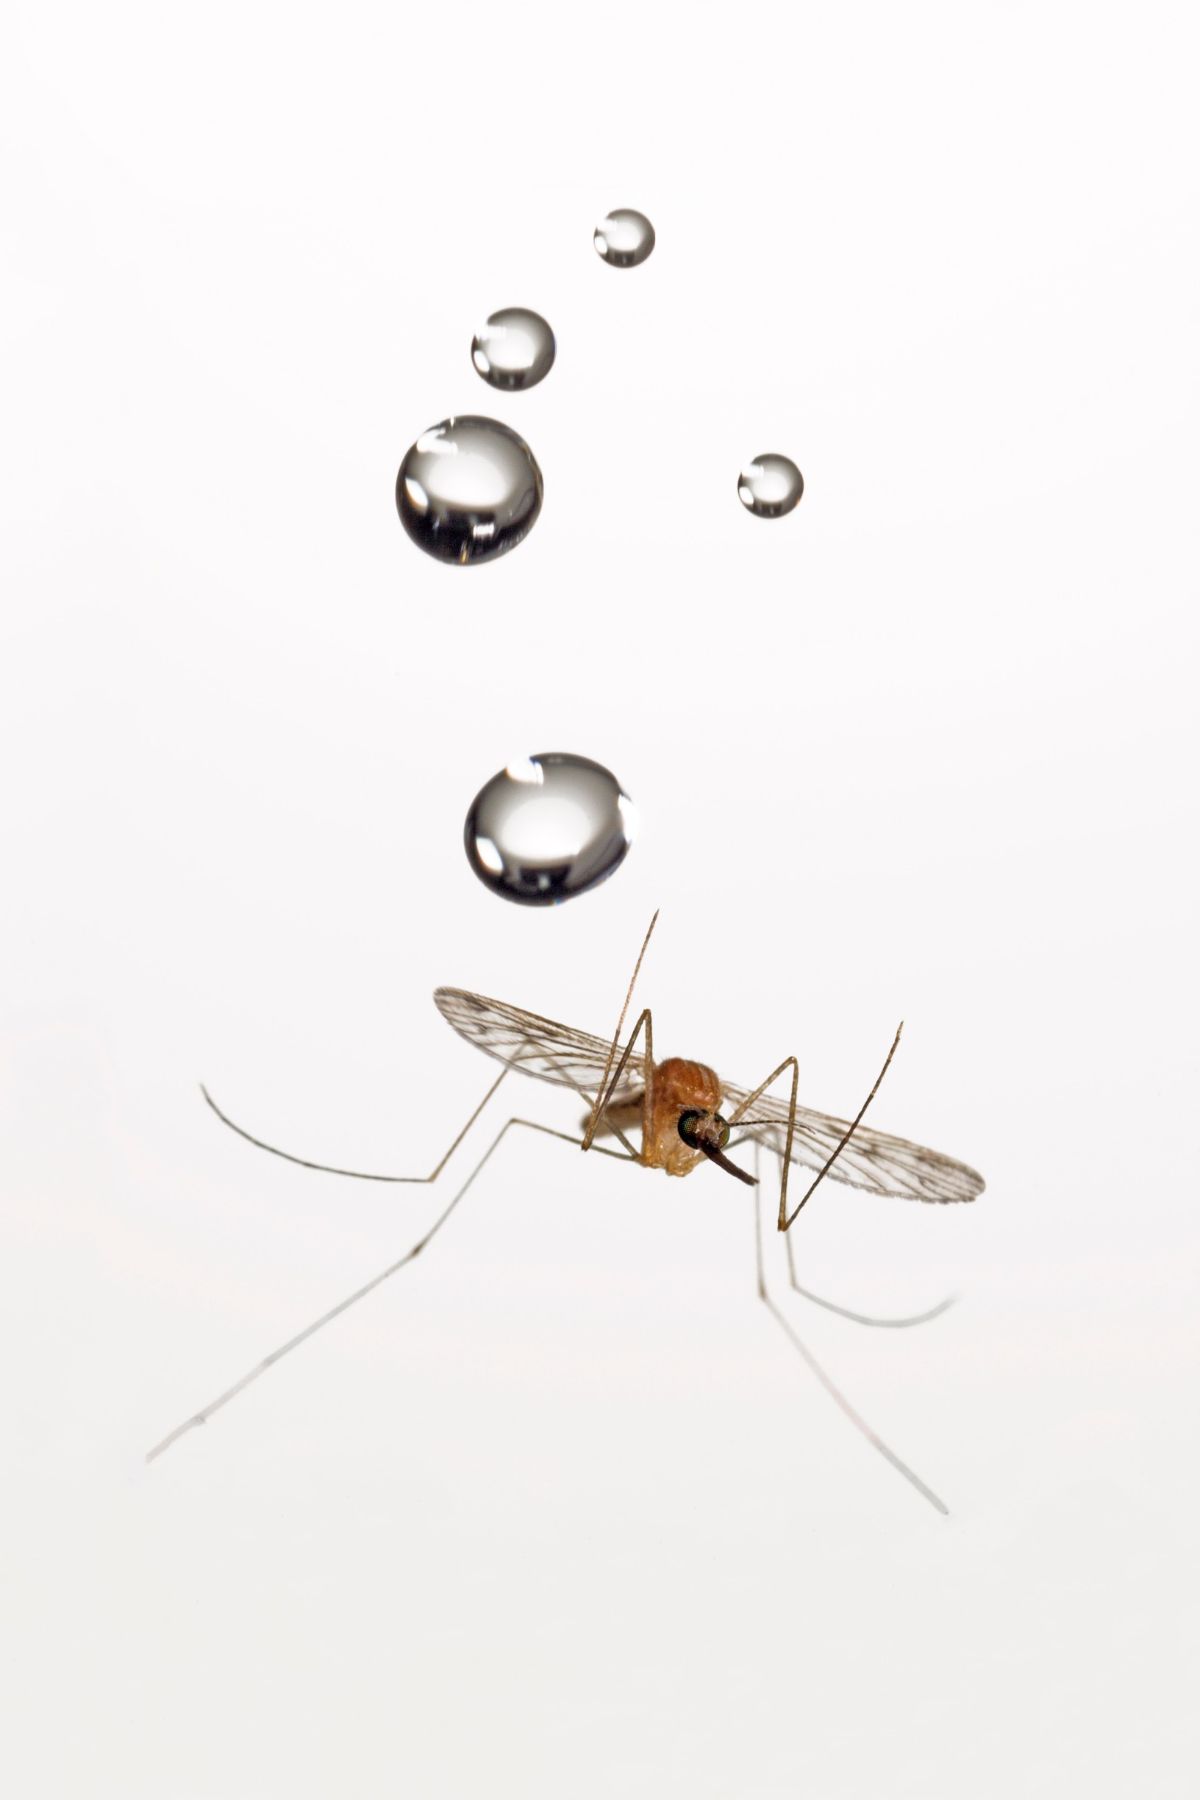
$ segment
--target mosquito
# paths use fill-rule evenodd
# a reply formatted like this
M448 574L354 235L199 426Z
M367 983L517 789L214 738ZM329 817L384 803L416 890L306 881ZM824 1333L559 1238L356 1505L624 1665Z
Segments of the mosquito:
M861 1125L900 1043L902 1023L866 1099L850 1123L798 1105L798 1059L789 1055L750 1091L728 1083L706 1064L679 1058L654 1061L652 1010L643 1008L624 1047L620 1038L658 913L646 932L612 1038L602 1039L500 1001L455 988L437 988L432 998L444 1018L466 1040L505 1066L428 1176L367 1173L314 1162L268 1144L231 1120L202 1085L203 1098L222 1123L258 1148L305 1168L353 1179L412 1185L434 1183L512 1070L574 1091L589 1106L579 1137L517 1115L504 1122L462 1185L427 1230L404 1254L279 1346L208 1404L177 1426L146 1454L151 1463L190 1430L206 1422L291 1352L415 1260L446 1223L511 1130L527 1129L601 1154L682 1178L706 1161L755 1190L757 1294L827 1392L869 1443L941 1513L949 1512L943 1501L887 1445L852 1406L799 1337L768 1291L765 1276L757 1168L761 1149L774 1153L781 1168L776 1228L786 1235L789 1286L806 1300L865 1326L906 1327L928 1322L953 1305L953 1296L922 1313L883 1318L850 1310L813 1292L798 1282L789 1228L825 1177L874 1193L936 1203L967 1202L981 1194L985 1183L975 1171L950 1157ZM793 1162L816 1173L799 1201L789 1211L788 1170ZM756 1174L744 1170L727 1152L748 1141L753 1143ZM788 1098L770 1097L770 1089L787 1076ZM595 1142L601 1134L617 1139L620 1149ZM629 1137L640 1126L640 1145Z

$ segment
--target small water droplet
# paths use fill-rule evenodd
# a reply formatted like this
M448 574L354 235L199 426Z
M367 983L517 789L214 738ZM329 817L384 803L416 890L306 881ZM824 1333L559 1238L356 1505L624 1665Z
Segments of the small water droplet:
M738 494L744 506L757 518L778 518L790 513L800 501L804 490L804 481L800 470L792 460L779 454L766 454L755 458L739 477Z
M475 797L465 821L464 840L468 859L477 876L496 893L521 904L546 905L567 900L599 884L617 869L631 845L636 824L634 808L609 770L589 759L569 753L544 753L511 764L492 778Z
M608 214L595 229L594 246L599 256L611 266L619 268L635 267L647 260L655 246L655 231L650 221L640 212L630 209L616 209Z
M527 534L539 514L543 496L542 474L526 442L508 427L492 418L471 415L452 417L424 432L405 454L396 479L396 502L401 521L416 545L436 559L461 564L491 560L514 548Z
M527 308L512 307L492 313L473 341L471 353L474 366L482 378L495 388L506 390L524 390L536 385L547 375L555 360L556 348L553 332L545 319Z

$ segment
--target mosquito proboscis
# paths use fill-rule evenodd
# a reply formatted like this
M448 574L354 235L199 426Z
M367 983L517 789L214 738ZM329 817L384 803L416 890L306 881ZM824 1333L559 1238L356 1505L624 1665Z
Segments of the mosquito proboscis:
M838 1315L867 1326L904 1327L925 1323L947 1309L950 1299L920 1314L883 1318L851 1310L814 1293L797 1281L790 1229L815 1190L827 1178L875 1193L941 1203L972 1201L985 1187L978 1173L951 1158L861 1124L900 1043L899 1027L881 1069L855 1118L847 1122L798 1105L798 1063L789 1055L752 1090L726 1083L706 1064L678 1058L654 1061L652 1011L643 1008L626 1043L620 1037L657 915L647 929L612 1039L598 1038L519 1008L463 990L439 987L433 997L442 1015L466 1039L505 1065L430 1174L416 1177L366 1173L316 1162L277 1148L235 1123L202 1086L203 1098L222 1123L260 1149L303 1167L352 1179L408 1185L435 1183L511 1070L571 1089L588 1104L580 1137L526 1118L511 1116L500 1128L460 1188L425 1232L405 1253L285 1342L149 1450L146 1461L156 1459L192 1428L203 1424L275 1364L418 1257L445 1224L510 1131L525 1128L609 1157L685 1177L706 1160L755 1189L757 1293L836 1403L867 1440L940 1512L948 1510L935 1493L867 1425L816 1360L767 1289L762 1248L757 1168L761 1148L776 1153L781 1171L776 1227L787 1236L789 1285L798 1295ZM793 1162L816 1172L800 1200L788 1210L788 1169ZM727 1153L748 1140L753 1142L756 1172L752 1176ZM769 1090L786 1075L788 1099L770 1098ZM596 1143L600 1134L613 1135L621 1148ZM640 1126L640 1144L628 1136Z

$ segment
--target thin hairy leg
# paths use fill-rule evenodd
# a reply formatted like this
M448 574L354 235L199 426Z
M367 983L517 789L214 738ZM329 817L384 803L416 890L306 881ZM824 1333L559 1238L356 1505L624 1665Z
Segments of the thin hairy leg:
M511 1118L501 1129L458 1191L428 1229L411 1248L367 1282L348 1295L266 1356L230 1387L175 1428L147 1453L145 1461L152 1462L192 1428L202 1425L285 1357L339 1316L350 1309L420 1255L450 1217L512 1127L521 1126L573 1144L581 1142L578 1138L525 1119ZM622 1154L598 1146L599 1153L623 1158Z
M606 1116L609 1102L617 1090L638 1038L644 1032L645 1042L642 1060L644 1089L642 1106L643 1114L643 1146L645 1142L653 1109L654 1073L652 1018L651 1009L646 1008L639 1016L614 1071L601 1089L582 1142L584 1151L595 1147L593 1140L600 1119ZM608 1126L628 1145L628 1141L615 1123L609 1117Z
M785 1214L786 1182L786 1165L782 1182L778 1230L787 1231L800 1211L829 1172L853 1136L882 1083L901 1039L903 1024L901 1020L883 1065L871 1089L855 1117L789 1217ZM794 1131L795 1087L793 1082L792 1097L785 1154L790 1159Z
M413 1176L367 1173L322 1164L301 1158L267 1143L237 1124L219 1107L202 1083L201 1092L208 1106L229 1129L264 1151L302 1167L355 1179L394 1184L429 1184L435 1181L450 1158L473 1126L509 1071L503 1068L429 1176Z
M641 1157L609 1111L607 1100L603 1108L599 1107L598 1095L589 1092L574 1079L567 1064L543 1050L544 1060L562 1075L564 1085L569 1086L588 1106L588 1115L584 1126L590 1133L589 1138L578 1140L584 1150L595 1147L590 1139L599 1128L598 1120L603 1117L606 1128L616 1136L625 1148L624 1159L640 1163ZM622 1153L609 1151L612 1156ZM616 1084L610 1083L610 1089Z
M796 1276L794 1242L789 1233L784 1234L790 1285L795 1292L809 1301L837 1315L866 1326L893 1328L905 1328L930 1321L946 1312L956 1301L957 1296L951 1295L932 1308L914 1315L896 1316L877 1316L861 1313L836 1303L801 1285Z
M791 1079L785 1149L781 1162L781 1176L778 1215L778 1230L785 1231L795 1217L795 1212L789 1220L786 1213L788 1172L794 1139L798 1081L798 1064L795 1056L789 1056L751 1093L738 1105L728 1121L731 1132L748 1113L760 1098L790 1066ZM796 1209L796 1214L808 1198L807 1193Z
M651 920L641 946L627 989L606 1061L598 1092L604 1100L616 1089L619 1073L610 1080L609 1075L615 1058L620 1036L648 945L659 916L657 909ZM603 1111L603 1106L598 1102L585 1133L582 1147L586 1150L592 1147L592 1141L596 1127ZM622 1069L636 1036L636 1028L621 1064ZM648 1071L652 1064L652 1057L648 1056Z
M804 1343L770 1296L765 1279L761 1218L760 1190L755 1187L755 1222L757 1289L758 1296L809 1368L834 1402L860 1433L938 1512L947 1515L949 1510L944 1503L911 1468L900 1459L854 1408Z

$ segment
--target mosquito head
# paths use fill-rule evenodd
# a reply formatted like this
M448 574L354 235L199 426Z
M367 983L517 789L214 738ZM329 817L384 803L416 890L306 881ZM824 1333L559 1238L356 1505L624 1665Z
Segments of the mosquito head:
M728 1143L730 1134L729 1125L719 1113L690 1108L682 1112L678 1124L679 1135L690 1148L710 1153L724 1150Z
M755 1179L730 1161L723 1153L730 1139L730 1128L725 1119L717 1112L690 1108L683 1111L678 1122L678 1135L689 1147L700 1152L727 1172L749 1185L756 1185Z

